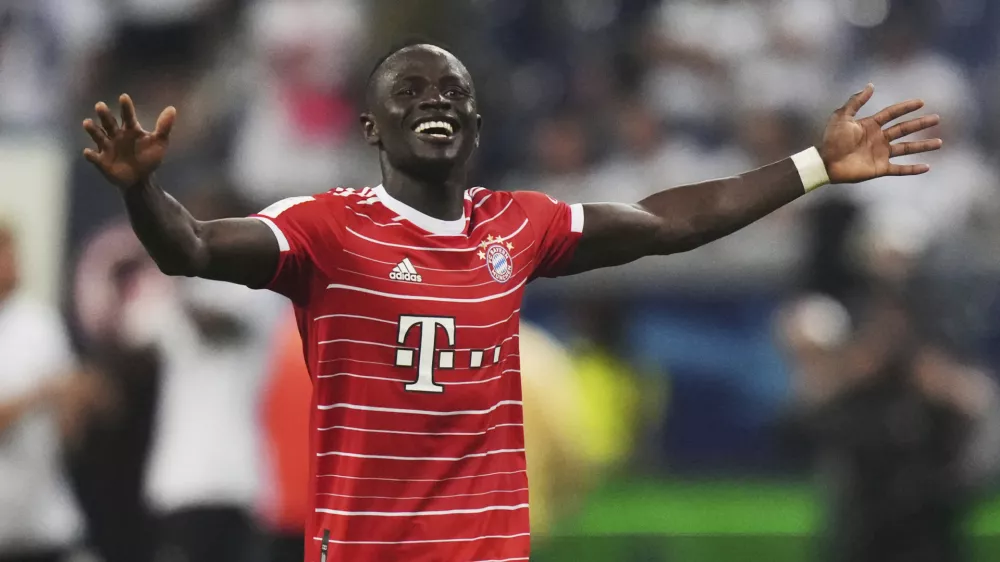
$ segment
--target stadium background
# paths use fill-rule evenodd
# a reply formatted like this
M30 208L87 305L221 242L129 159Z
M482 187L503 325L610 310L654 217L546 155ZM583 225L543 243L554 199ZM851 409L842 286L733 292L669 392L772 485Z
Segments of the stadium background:
M474 183L496 188L542 190L570 202L606 200L633 202L659 189L736 172L773 161L813 144L828 113L870 80L878 90L868 110L908 97L922 97L944 120L945 151L927 158L935 171L911 182L888 179L853 187L831 186L732 237L692 253L564 280L542 281L530 291L523 316L555 338L561 349L541 335L530 383L529 458L537 458L537 560L812 560L828 490L807 461L783 448L777 428L796 397L794 368L788 362L779 311L805 293L823 292L838 297L865 284L873 269L903 262L920 281L915 300L925 305L918 315L953 354L994 374L1000 367L1000 174L1000 56L1000 4L986 0L570 0L535 2L528 0L1 0L0 16L0 217L15 229L21 249L24 291L63 310L82 359L91 354L85 314L97 314L79 280L96 239L123 220L117 194L78 156L87 139L78 126L97 100L113 101L124 90L135 98L143 124L168 104L179 108L171 157L159 176L167 190L206 213L241 214L287 196L379 182L373 154L362 145L357 123L361 90L372 61L392 42L415 33L446 43L468 64L476 80L485 127ZM985 483L966 526L980 560L993 560L1000 549L1000 506ZM805 317L822 333L842 331L835 309Z

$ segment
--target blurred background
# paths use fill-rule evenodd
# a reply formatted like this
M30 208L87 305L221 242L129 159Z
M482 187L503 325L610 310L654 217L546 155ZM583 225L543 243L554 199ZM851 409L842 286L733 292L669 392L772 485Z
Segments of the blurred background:
M943 117L944 150L924 157L934 171L918 178L826 187L738 234L693 252L531 286L526 304L522 356L537 561L936 561L1000 559L1000 404L996 388L1000 357L1000 3L986 0L0 0L0 561L301 560L301 527L306 508L308 382L288 305L267 293L161 276L132 235L117 194L79 155L88 140L79 125L97 102L130 92L146 125L168 104L180 110L170 154L158 179L200 219L245 215L287 196L379 184L376 154L362 144L358 121L365 79L375 59L398 40L418 34L450 45L475 76L485 129L473 183L496 189L539 189L568 202L635 201L664 188L744 171L816 145L828 114L871 80L877 91L865 112L918 96Z

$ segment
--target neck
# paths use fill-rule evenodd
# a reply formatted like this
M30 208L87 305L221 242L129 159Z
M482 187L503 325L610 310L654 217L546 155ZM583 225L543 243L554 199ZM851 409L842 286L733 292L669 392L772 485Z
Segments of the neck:
M466 188L466 172L464 167L454 169L438 177L418 177L391 166L383 155L382 164L383 185L389 195L410 207L426 215L442 220L454 220L462 218L464 211L464 192Z

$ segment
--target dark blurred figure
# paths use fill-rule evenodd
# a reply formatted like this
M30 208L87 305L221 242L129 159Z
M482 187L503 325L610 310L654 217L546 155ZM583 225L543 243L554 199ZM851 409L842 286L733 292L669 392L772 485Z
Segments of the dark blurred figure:
M961 525L975 490L997 466L999 418L996 389L983 372L962 364L920 335L910 308L898 292L882 285L867 296L855 331L846 308L829 297L808 297L790 305L780 318L781 335L795 375L794 384L795 404L786 429L799 443L809 446L830 499L824 551L832 562L951 562L965 559Z
M128 337L137 345L154 345L161 360L160 393L145 483L145 497L157 525L158 559L182 562L242 562L259 544L253 515L263 486L263 438L257 407L263 386L276 314L285 308L278 297L241 286L202 279L160 277L164 286L141 293L126 316ZM193 215L205 221L246 215L247 211L231 191L217 188L199 190L185 202Z
M65 560L81 537L82 519L68 486L61 457L65 444L74 445L82 419L94 404L95 388L93 375L78 374L65 326L55 310L18 293L19 273L13 233L0 224L0 357L4 358L0 364L0 562L56 562Z
M142 497L143 481L159 387L158 357L152 347L135 347L128 340L123 321L136 298L164 279L126 223L112 223L87 242L77 267L73 299L77 324L85 353L104 376L109 389L110 415L90 421L84 431L82 444L70 457L71 477L85 517L90 547L106 562L147 562L153 558L153 532L151 519Z

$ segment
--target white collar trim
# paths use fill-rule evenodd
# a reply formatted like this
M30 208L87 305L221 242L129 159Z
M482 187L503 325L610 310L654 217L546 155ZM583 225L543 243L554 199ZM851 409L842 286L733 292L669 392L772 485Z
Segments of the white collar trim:
M466 218L463 210L463 218L449 221L435 218L425 214L392 197L388 194L383 185L379 185L373 190L376 196L385 207L417 226L433 234L448 235L464 234L466 223Z

